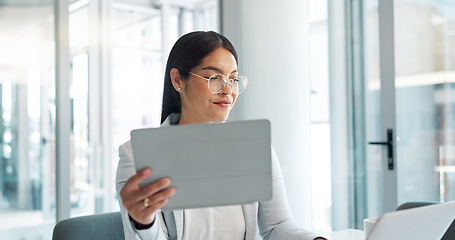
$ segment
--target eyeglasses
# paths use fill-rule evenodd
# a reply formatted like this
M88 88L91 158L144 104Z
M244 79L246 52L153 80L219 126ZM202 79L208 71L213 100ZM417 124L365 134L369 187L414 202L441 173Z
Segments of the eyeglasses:
M203 77L194 73L190 72L188 72L192 75L203 79L207 81L208 83L208 88L212 93L216 94L222 92L225 87L228 82L233 93L237 94L241 94L245 89L248 83L247 77L243 76L238 76L233 79L229 79L225 75L221 74L215 74L207 78L208 77Z

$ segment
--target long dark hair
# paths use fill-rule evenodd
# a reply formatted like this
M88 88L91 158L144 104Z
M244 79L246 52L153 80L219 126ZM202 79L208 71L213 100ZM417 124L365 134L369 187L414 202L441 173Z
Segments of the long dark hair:
M218 48L222 47L231 52L238 64L238 60L236 50L229 40L221 34L211 31L196 31L184 35L178 39L170 52L166 67L164 81L164 87L162 107L161 123L163 123L168 116L172 113L181 113L181 102L179 93L174 88L171 81L170 74L171 69L178 68L181 79L187 79L190 71L195 67L199 65L205 57Z

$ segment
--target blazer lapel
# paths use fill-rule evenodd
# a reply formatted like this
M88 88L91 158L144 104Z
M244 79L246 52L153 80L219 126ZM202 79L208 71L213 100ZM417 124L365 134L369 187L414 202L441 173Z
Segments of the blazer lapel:
M162 211L162 215L169 239L170 240L178 240L182 239L183 233L183 210L176 210L174 211Z

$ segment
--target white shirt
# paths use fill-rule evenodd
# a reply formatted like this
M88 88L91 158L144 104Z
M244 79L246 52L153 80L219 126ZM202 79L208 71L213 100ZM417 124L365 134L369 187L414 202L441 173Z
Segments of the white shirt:
M183 236L182 240L212 239L221 240L245 240L245 222L243 212L241 205L236 205L234 206L228 206L208 208L188 209L184 211L184 221Z

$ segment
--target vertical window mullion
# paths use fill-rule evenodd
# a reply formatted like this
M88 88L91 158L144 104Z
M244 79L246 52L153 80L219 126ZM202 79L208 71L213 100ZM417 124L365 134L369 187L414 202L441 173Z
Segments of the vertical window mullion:
M69 92L70 84L70 66L69 43L69 19L68 0L55 1L55 28L56 58L56 79L55 77L56 85L56 212L57 222L70 217L70 144L71 122L71 108Z

